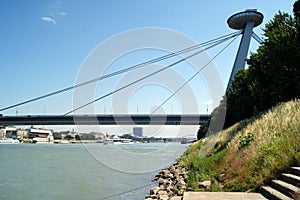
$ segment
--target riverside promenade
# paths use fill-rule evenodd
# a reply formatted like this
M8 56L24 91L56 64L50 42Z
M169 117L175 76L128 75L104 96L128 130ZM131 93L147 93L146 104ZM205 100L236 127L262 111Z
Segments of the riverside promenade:
M267 200L261 194L257 193L251 193L231 192L185 192L183 196L184 197L175 197L170 199L173 200L208 200L206 199L213 200Z

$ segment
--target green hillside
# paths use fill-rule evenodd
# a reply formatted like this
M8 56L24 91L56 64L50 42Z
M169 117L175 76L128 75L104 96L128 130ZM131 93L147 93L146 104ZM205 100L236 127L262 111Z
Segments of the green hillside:
M188 186L198 191L257 191L260 186L265 184L270 180L274 178L281 172L291 166L296 165L300 166L300 100L296 99L279 105L266 112L249 119L244 120L215 135L202 139L195 144L191 146L179 160L180 165L187 166L189 171ZM206 180L212 181L211 187L207 188L200 188L199 183Z

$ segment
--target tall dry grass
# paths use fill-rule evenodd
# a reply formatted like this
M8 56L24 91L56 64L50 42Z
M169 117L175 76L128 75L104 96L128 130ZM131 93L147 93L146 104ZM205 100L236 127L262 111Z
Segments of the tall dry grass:
M234 138L228 144L227 153L219 164L220 168L226 166L226 169L223 169L227 176L227 178L224 183L226 189L232 191L240 190L244 191L248 190L252 191L257 190L259 186L264 184L292 165L300 165L300 100L294 100L289 102L281 104L256 118L255 120L248 120L247 124L242 130L238 131ZM241 148L241 139L246 137L251 134L253 137L249 144Z
M211 136L214 138L208 138L194 146L183 156L181 162L186 164L190 169L190 178L189 182L191 187L197 188L197 182L207 179L216 180L222 185L221 190L228 191L255 191L262 185L266 183L271 179L275 178L279 173L285 170L292 165L296 165L300 166L300 99L284 103L279 105L268 111L250 119L244 120L225 130L217 135ZM217 141L208 156L204 158L196 154L211 140Z

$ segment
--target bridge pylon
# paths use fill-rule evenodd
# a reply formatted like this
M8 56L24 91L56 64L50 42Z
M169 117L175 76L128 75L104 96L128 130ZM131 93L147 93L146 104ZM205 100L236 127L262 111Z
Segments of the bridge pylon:
M234 78L234 77L238 70L245 67L246 60L249 48L251 37L253 33L253 28L261 24L263 20L263 14L259 12L255 9L247 9L246 11L240 12L235 14L228 18L227 22L230 28L237 30L243 30L242 38L239 47L234 64L232 70L226 90L227 93L231 88L231 84Z

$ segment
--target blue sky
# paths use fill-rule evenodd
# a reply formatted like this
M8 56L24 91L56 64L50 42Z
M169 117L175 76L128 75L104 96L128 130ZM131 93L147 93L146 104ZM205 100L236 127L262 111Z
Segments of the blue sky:
M263 25L270 20L278 10L291 13L294 0L283 0L273 1L269 0L233 1L220 1L214 0L206 1L192 0L188 1L172 0L160 1L156 0L146 1L131 0L127 1L75 0L28 0L24 1L14 0L0 0L0 6L1 34L0 57L1 81L0 94L1 92L0 108L34 97L69 86L75 83L80 67L89 54L97 45L116 34L136 28L155 27L174 30L183 34L199 43L234 32L227 25L226 20L231 15L249 8L255 8L264 14L264 20L262 25L254 30L261 37ZM72 109L73 95L72 91L43 100L23 106L18 107L18 114L62 114ZM159 104L167 95L162 98L160 94L168 94L167 90L155 87L148 91L158 91L156 99L155 92L150 97L144 99L147 104L143 104L143 91L136 92L136 99L140 99L138 103L133 97L128 108L129 112L149 113L154 104ZM214 63L220 75L225 88L232 66L240 38L237 39ZM199 96L199 113L205 113L209 103L210 98L207 91L199 91L203 88L197 88L197 83L191 83L192 88ZM160 55L160 52L150 52L148 56L146 51L136 58L132 55L126 58L124 63L126 67L154 57ZM109 99L97 103L97 113L112 112L111 103ZM165 112L180 112L175 103L166 105ZM96 98L103 93L100 89L105 88L109 91L109 81L106 88L104 84L95 94ZM211 58L221 49L217 47L207 53ZM16 108L2 112L6 115L16 115ZM258 44L253 39L250 48L253 53L256 49ZM214 108L209 107L209 112Z

